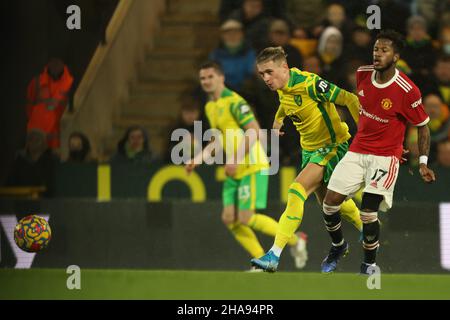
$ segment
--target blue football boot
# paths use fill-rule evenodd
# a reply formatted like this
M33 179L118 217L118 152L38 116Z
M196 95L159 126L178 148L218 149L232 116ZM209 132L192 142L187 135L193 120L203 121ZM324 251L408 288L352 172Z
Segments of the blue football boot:
M344 257L348 254L349 250L349 246L347 242L343 242L345 243L340 246L334 246L332 245L328 255L325 258L322 263L321 268L322 273L330 273L336 270L338 262L339 262L340 258Z
M263 270L267 272L276 272L279 262L279 257L277 257L270 249L270 251L266 253L266 254L259 258L257 258L251 259L251 265L255 267Z

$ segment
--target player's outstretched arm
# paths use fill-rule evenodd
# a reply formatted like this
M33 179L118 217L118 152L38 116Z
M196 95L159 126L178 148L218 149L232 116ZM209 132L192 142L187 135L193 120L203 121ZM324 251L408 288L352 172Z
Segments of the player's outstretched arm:
M426 125L418 127L418 145L420 157L419 160L419 172L421 175L423 180L428 183L433 183L436 179L433 170L427 167L427 163L430 147L430 132L428 127L429 126Z
M279 122L279 121L275 119L273 123L272 129L276 131L274 132L279 136L283 136L285 132L281 131L282 125L283 127L283 122Z
M284 135L284 132L281 131L281 127L282 128L285 116L286 116L283 108L280 106L278 109L276 114L274 120L273 124L272 129L275 130L277 135L280 136Z
M354 119L355 123L358 123L360 106L359 100L357 96L345 90L340 88L334 84L327 81L316 75L307 80L306 88L309 96L314 100L320 102L329 102L343 106L346 106Z
M359 119L360 103L358 97L354 94L347 91L343 89L342 88L336 98L335 103L339 105L346 105L352 117L356 124L358 123Z

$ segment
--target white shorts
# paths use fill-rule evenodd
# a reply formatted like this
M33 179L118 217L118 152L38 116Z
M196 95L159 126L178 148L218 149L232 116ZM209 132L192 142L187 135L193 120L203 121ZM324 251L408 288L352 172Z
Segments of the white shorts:
M385 211L392 207L393 195L394 189L398 174L399 168L399 162L397 158L393 156L379 156L367 154L362 154L349 151L336 166L333 172L328 185L328 189L349 197L350 198L359 190L363 187L363 192L381 195L385 198L380 205L380 210Z

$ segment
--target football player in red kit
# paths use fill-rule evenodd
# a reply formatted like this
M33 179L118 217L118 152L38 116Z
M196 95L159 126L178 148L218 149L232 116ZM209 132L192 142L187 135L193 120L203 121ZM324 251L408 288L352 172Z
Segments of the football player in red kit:
M374 266L379 242L380 225L378 219L378 210L385 211L392 207L393 193L403 149L403 143L406 126L408 122L418 128L418 145L420 153L420 175L425 182L430 183L435 180L434 172L427 165L430 143L430 133L427 125L429 118L424 110L420 91L410 79L396 68L403 45L402 35L394 31L387 30L378 33L373 49L373 65L359 67L357 71L357 91L361 106L357 133L347 153L336 167L331 177L323 204L323 215L326 227L332 239L332 245L329 253L322 263L322 272L327 273L334 271L340 258L348 253L348 244L343 237L339 212L342 202L363 187L363 193L360 214L363 225L363 238L364 260L359 271L363 274L369 274L369 266Z

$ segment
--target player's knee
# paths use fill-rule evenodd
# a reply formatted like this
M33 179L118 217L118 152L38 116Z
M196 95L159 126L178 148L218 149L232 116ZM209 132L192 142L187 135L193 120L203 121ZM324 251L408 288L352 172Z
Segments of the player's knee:
M326 215L332 215L336 213L340 210L340 205L330 205L324 201L322 205L323 213Z
M325 198L323 202L325 205L325 203L329 206L340 206L344 201L346 197L346 196L330 190L328 190L326 194Z
M360 214L361 220L363 223L364 224L369 224L378 221L378 214L377 212L373 212L361 211Z
M234 212L230 210L223 210L221 218L222 218L222 222L226 225L234 224L235 220Z
M255 213L252 211L239 211L238 216L238 220L241 224L248 225L250 221L252 216Z
M364 193L362 198L361 207L361 211L366 212L377 212L381 203L383 200L383 196L381 195L370 193Z

